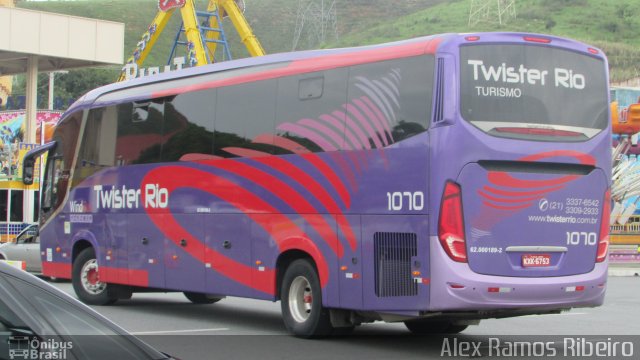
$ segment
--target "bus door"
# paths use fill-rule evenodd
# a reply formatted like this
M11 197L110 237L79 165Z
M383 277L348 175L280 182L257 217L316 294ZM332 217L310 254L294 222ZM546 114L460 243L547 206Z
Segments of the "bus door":
M404 310L427 309L429 296L430 268L428 251L429 247L428 217L423 215L400 215L396 216L380 215L362 216L362 247L364 266L363 282L364 286L364 310Z

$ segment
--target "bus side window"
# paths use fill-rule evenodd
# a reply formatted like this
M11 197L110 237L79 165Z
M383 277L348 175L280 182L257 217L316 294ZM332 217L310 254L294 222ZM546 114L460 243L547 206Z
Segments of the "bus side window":
M153 99L153 100L122 104L118 105L117 118L118 116L118 123L116 147L116 159L120 165L142 164L155 163L160 162L163 142L163 132L171 131L163 128L164 124L164 99Z
M271 135L273 131L276 113L276 94L277 84L276 80L266 80L247 84L243 84L219 88L217 94L217 105L215 111L215 123L214 146L215 155L227 158L241 156L270 155L274 153L273 143L269 140L260 142L253 141L264 135Z
M369 128L374 129L382 142L386 140L397 142L426 131L431 115L434 69L434 56L420 56L354 66L350 68L348 102L364 114L372 113L382 117L382 124L370 121ZM390 127L390 133L386 127Z
M164 122L164 136L166 140L162 149L162 162L178 161L191 158L207 159L212 157L213 153L215 109L217 89L207 89L186 93L182 93L167 99L165 103Z
M283 77L278 79L277 96L277 107L275 135L289 140L295 143L300 147L311 152L319 152L338 151L347 148L354 148L354 144L345 145L345 125L346 121L345 104L347 100L347 90L348 68L337 68L330 70Z

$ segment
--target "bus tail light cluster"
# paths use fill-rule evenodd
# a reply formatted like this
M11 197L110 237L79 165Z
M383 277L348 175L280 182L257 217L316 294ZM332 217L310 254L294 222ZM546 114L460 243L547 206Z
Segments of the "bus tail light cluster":
M454 182L448 181L445 186L441 204L440 215L438 227L438 235L442 246L451 259L458 262L467 262L467 257L465 237L461 192L460 186Z
M611 193L609 189L605 195L602 214L601 219L601 223L599 239L596 262L602 262L606 259L608 250L609 242L610 203L610 199Z

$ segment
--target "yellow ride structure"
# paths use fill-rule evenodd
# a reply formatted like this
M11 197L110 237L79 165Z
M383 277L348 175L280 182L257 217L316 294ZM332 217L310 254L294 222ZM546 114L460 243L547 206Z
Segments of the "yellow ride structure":
M221 22L223 18L228 16L248 51L251 56L263 56L265 52L250 26L243 13L244 7L244 0L209 0L206 13L217 14L217 16L209 16L206 28L199 25L198 16L194 0L159 0L158 6L159 10L148 29L143 36L132 56L128 59L127 64L134 63L139 66L144 62L172 16L175 12L179 12L182 18L185 34L188 41L193 58L191 62L193 66L200 66L215 62L215 55L221 34L222 26ZM126 78L124 70L119 79L120 82Z

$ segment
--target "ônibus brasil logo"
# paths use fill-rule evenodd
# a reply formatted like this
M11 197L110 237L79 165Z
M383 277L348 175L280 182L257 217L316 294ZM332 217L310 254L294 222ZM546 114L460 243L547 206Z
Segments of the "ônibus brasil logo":
M41 339L37 337L21 336L9 336L8 341L9 359L40 360L50 359L63 360L67 359L68 353L69 350L73 349L73 344L69 341L57 341L53 339Z
M158 6L160 10L166 12L172 9L177 8L183 7L186 3L186 0L159 0L158 2Z

